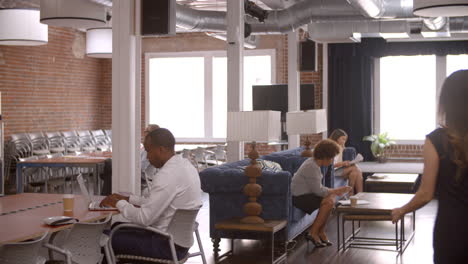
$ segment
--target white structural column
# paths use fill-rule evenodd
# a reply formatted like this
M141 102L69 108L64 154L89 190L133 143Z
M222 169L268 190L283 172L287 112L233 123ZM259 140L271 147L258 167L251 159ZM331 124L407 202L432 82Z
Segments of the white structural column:
M244 35L244 1L234 0L227 0L227 82L227 108L228 112L239 111L243 111L243 57ZM230 162L239 160L243 158L243 142L228 142L227 149L227 160Z
M288 39L288 111L300 111L300 74L298 70L298 54L299 56L298 47L298 32L294 31L288 33L287 37ZM289 149L295 148L300 146L300 135L288 135L288 145Z
M135 10L135 0L113 0L113 47L112 70L112 130L113 136L112 145L113 149L112 164L112 192L128 192L136 194L140 194L140 157L139 153L140 131L140 88L139 79L141 60L139 42L136 37L134 32Z

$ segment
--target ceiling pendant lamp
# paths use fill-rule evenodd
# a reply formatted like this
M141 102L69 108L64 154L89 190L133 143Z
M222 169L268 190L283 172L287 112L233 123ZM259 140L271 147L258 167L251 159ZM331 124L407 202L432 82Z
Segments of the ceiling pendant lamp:
M413 11L414 15L418 16L427 17L451 17L468 16L468 0L414 0L413 5Z
M87 30L86 35L86 54L88 57L101 58L112 58L112 28L108 27L102 28L91 28Z
M106 11L104 6L92 2L88 0L41 0L40 5L40 22L51 26L81 28L87 29L85 28L101 27L106 25Z
M14 8L12 9L0 9L0 45L10 45L31 46L47 44L48 40L48 26L40 23L39 20L39 10L33 9L24 9Z

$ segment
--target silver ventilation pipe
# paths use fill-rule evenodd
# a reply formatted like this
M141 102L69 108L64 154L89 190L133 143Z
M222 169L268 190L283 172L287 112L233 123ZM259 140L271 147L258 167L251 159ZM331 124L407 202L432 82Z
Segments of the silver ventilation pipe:
M271 34L286 33L312 21L312 18L319 18L327 14L327 17L334 16L332 17L346 16L350 17L360 15L351 6L344 4L342 0L304 0L286 9L277 11L270 11L263 24L246 16L246 21L251 24L251 28L252 34ZM197 10L181 5L177 4L176 20L177 26L186 29L193 31L205 31L226 32L226 13L218 11L205 11Z
M374 18L410 18L414 17L413 12L413 0L347 0L351 5L360 10L363 15Z
M225 32L227 27L226 16L226 12L218 11L203 11L190 8L180 4L176 4L176 22L177 26L187 30L194 31L203 31Z
M413 14L413 0L347 0L350 4L360 10L362 14L368 17L376 19L381 18L416 18ZM424 23L429 30L437 31L443 29L448 22L447 18L443 17L439 17L437 18L424 18Z
M425 18L423 21L424 25L429 29L433 31L438 31L445 27L448 21L448 18L446 17L435 17L433 18Z
M104 6L111 7L112 7L112 0L90 0L90 1Z
M330 17L354 17L360 14L350 6L345 4L343 0L304 0L293 5L286 9L273 11L269 11L267 19L262 23L255 22L251 24L253 34L271 34L286 33L296 29L300 26L310 23L314 19L320 19L322 16L325 20Z
M468 17L452 17L451 16L449 25L450 29L450 32L455 33L468 33Z

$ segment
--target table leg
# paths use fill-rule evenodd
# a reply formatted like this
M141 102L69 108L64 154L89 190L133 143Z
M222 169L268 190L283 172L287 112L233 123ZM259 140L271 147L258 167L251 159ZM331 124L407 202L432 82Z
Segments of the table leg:
M341 221L342 229L342 238L341 236L343 243L343 251L347 250L346 249L346 243L344 223L344 219L343 217Z
M24 189L23 188L23 166L21 164L17 164L16 182L17 192L17 194L22 193L23 193Z
M398 220L395 224L395 244L397 252L399 248L398 231L399 233L398 226Z
M275 263L274 252L274 232L272 232L271 239L272 243L271 244L272 249L271 250L271 261L272 259L271 263L273 264Z
M94 171L94 175L96 179L96 186L97 190L95 191L96 195L100 195L100 188L99 171L99 165L98 162L95 166Z
M340 247L340 226L339 224L340 214L338 211L337 216L337 220L336 218L337 224L337 250L339 253Z

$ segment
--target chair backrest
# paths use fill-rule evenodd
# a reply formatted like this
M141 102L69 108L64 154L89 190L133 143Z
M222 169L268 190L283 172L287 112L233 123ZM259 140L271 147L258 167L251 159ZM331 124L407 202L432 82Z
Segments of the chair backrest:
M215 157L217 161L226 160L226 154L225 147L221 145L217 145L215 149L214 150Z
M78 134L74 131L64 131L66 132L61 132L62 136L63 136L66 150L66 152L75 151L79 151L80 149L79 139Z
M111 219L111 214L109 214L107 218L102 222L92 223L78 223L74 224L74 225L65 239L62 248L71 252L73 262L80 263L98 263L102 258L100 241L103 234L102 232Z
M47 139L49 143L49 148L59 148L64 147L65 144L64 139L60 133L58 132L47 132L46 135Z
M46 237L48 233L46 231L41 237L36 240L25 242L5 244L0 247L0 263L5 264L34 263L32 264L45 263L46 260L38 255L40 249L43 241Z
M30 133L28 134L31 144L32 150L34 154L44 154L48 152L49 147L47 137L42 132L38 132L36 133ZM35 153L35 151L43 151L39 153Z
M81 144L87 145L94 144L93 139L93 137L90 131L84 130L80 131L77 131L78 136Z
M31 146L30 141L27 134L25 133L18 133L20 134L15 134L11 135L10 147L12 153L10 154L16 158L22 157L26 157L32 155Z
M195 209L176 209L173 217L168 227L167 232L172 235L175 243L181 246L189 248L193 245L194 240L193 237L193 233L196 227L196 223L195 220L200 208Z
M194 158L196 162L201 162L206 163L206 153L204 148L199 147L194 150L193 149Z

